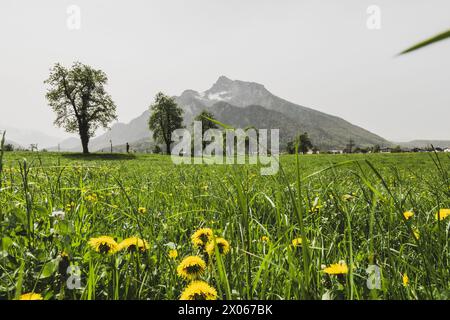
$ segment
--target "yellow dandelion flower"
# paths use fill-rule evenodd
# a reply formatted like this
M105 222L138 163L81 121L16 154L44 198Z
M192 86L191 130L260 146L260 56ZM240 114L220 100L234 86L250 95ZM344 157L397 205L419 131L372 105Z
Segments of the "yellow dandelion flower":
M438 213L436 214L436 218L441 221L445 219L449 216L450 216L450 209L440 209Z
M90 202L95 203L98 201L98 198L96 194L94 193L95 194L88 195L85 199Z
M173 249L169 250L168 256L172 259L176 259L178 256L178 251L176 249Z
M74 202L73 201L71 202L67 204L66 203L66 208L67 210L71 210L72 209L76 207L74 206L76 206Z
M292 246L296 248L297 247L301 246L302 244L302 238L295 238L297 239L293 239L292 242Z
M43 300L43 296L42 298L41 294L31 292L31 293L22 294L19 299L20 300Z
M269 242L270 241L269 237L265 236L262 236L261 239L261 241L265 242Z
M350 194L346 194L342 196L342 200L346 201L350 201L354 199L354 195Z
M146 240L143 240L137 237L129 237L131 238L124 239L118 246L118 251L125 250L132 252L137 251L138 248L141 252L142 252L148 249L149 245Z
M139 206L138 211L140 214L145 214L147 211L148 210L144 207L140 207Z
M409 282L409 278L405 272L402 277L402 280L403 286L406 286L404 287L408 286Z
M189 256L184 259L180 263L177 268L177 272L179 276L188 280L194 280L198 278L199 276L203 274L206 268L206 264L204 260L201 258L197 256Z
M324 268L324 272L331 275L336 275L347 274L348 272L348 267L345 262L341 262L343 261L340 262L335 264L332 264L328 267Z
M323 205L319 204L315 204L317 205L313 205L310 209L309 212L311 213L315 213L320 211L321 208L323 208Z
M203 281L193 281L187 286L181 295L180 300L217 300L217 291L207 283Z
M407 220L408 220L415 215L414 214L412 211L407 211L403 213L404 218Z
M212 237L213 233L212 229L208 228L203 228L198 230L192 235L191 240L194 246L197 247L202 248L204 249L207 244Z
M110 253L114 253L118 251L118 245L114 239L112 237L108 236L100 236L102 237L95 238L91 238L89 241L89 245L97 252L105 254Z
M230 248L228 241L222 238L216 238L214 244L214 241L212 240L208 243L205 249L206 252L211 256L215 254L215 244L217 245L218 249L220 254L225 255L229 252Z

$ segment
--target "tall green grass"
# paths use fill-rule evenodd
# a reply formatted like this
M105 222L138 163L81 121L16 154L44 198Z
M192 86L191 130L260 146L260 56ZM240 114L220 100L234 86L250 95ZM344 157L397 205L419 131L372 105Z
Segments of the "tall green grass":
M200 227L211 227L215 234L229 240L231 252L223 257L217 251L202 279L217 289L220 299L448 299L450 283L449 264L449 219L436 220L438 209L450 208L449 157L444 154L397 154L281 156L280 172L273 176L261 176L258 165L173 165L167 156L139 155L135 158L93 156L85 158L53 153L8 153L2 155L0 206L0 298L12 299L32 290L49 299L178 299L186 284L176 273L176 267L183 257L198 253L190 242L190 235ZM149 241L150 249L142 253L121 252L108 256L97 254L88 245L89 238L108 234L119 241L132 235ZM69 265L81 267L81 288L72 290L66 285L70 275L65 274L63 252L67 254ZM367 268L373 264L381 269L381 288L367 288ZM342 260L348 265L348 274L340 276L327 275L322 268ZM172 247L178 250L179 257L173 260L167 254ZM51 213L58 210L66 212L64 219L53 217ZM415 213L412 218L406 220L402 213L411 210ZM291 241L297 238L302 238L302 245L295 247ZM402 280L406 273L409 279L406 286ZM139 207L146 207L147 213L139 213Z

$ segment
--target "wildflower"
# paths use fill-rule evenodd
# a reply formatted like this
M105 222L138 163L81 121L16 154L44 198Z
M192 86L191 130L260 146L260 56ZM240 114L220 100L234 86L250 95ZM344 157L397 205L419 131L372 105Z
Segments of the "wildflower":
M96 194L94 193L92 194L87 196L85 199L90 202L95 203L98 201L98 198Z
M261 241L265 242L269 242L270 241L269 237L265 236L262 236L261 239Z
M216 238L215 241L211 240L207 245L205 249L207 253L211 256L214 255L215 251L215 243L217 246L220 254L225 255L229 252L230 247L228 241L222 238Z
M409 279L406 273L404 273L402 277L402 280L403 286L406 286L404 287L408 286L409 282Z
M309 210L310 213L315 213L320 211L320 209L324 206L320 203L320 199L318 195L317 195L310 209Z
M43 296L42 298L41 294L31 292L31 293L22 294L19 299L20 300L43 300Z
M319 211L323 206L319 204L315 205L314 205L310 208L309 212L311 213L314 213L319 212Z
M350 194L346 194L342 196L342 200L346 201L350 201L354 199L354 195Z
M193 281L187 286L181 295L180 300L216 300L217 298L217 291L207 283L203 281Z
M97 252L104 254L106 254L110 253L110 254L114 253L118 251L118 245L115 240L111 237L107 236L100 236L102 237L95 238L91 238L89 241L90 246Z
M140 214L145 214L147 211L148 210L144 207L140 207L139 206L138 211Z
M414 214L412 211L407 211L403 213L404 218L407 220L408 220L415 215Z
M415 228L412 229L413 233L413 234L417 241L418 239L419 241L420 236L420 232Z
M188 280L194 280L198 278L204 272L206 268L206 264L203 259L197 256L189 256L182 260L182 262L178 265L177 270L177 272L179 276Z
M138 251L136 250L138 249L142 252L148 249L150 247L149 246L146 240L143 240L137 237L129 237L131 238L124 239L118 246L118 251L124 250L128 250L130 252Z
M302 245L302 238L297 238L292 240L292 245L294 248L298 247Z
M445 219L449 216L450 216L450 209L440 209L436 216L437 219L441 221Z
M172 259L176 259L178 256L178 251L176 249L173 249L169 250L168 256Z
M66 205L66 210L69 211L73 209L73 207L74 209L76 205L73 201L67 204Z
M203 228L198 230L192 235L191 240L194 246L197 247L204 249L207 244L211 238L213 234L213 233L212 229L208 228Z
M341 261L340 262L335 264L331 264L330 266L325 268L323 271L328 274L332 275L336 275L347 274L348 272L348 267L345 262Z

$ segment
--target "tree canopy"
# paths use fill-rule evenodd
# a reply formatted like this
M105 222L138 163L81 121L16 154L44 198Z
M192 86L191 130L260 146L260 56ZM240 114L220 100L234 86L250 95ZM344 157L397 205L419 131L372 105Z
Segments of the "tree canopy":
M287 147L287 151L292 154L295 153L295 148L297 144L298 146L298 152L303 153L307 153L308 151L309 150L313 148L313 145L309 137L307 132L304 133L299 135L292 141L288 142Z
M105 89L108 79L105 73L101 70L97 70L79 62L75 62L69 70L57 62L51 70L49 78L44 82L50 86L47 92L46 97L49 103L56 115L55 125L62 127L68 132L79 134L84 153L89 153L88 146L89 140L100 127L107 128L112 121L117 119L116 111L116 107L112 99Z
M194 118L194 121L200 121L202 124L202 134L204 134L207 130L212 129L217 129L219 128L217 124L215 122L211 121L211 119L215 120L215 119L214 115L210 112L206 110L204 110Z
M183 116L182 117L183 111L177 104L174 98L168 96L161 92L156 95L154 103L150 107L151 115L149 121L149 127L153 132L153 138L160 143L165 144L166 148L166 153L170 155L171 135L174 130L182 128Z

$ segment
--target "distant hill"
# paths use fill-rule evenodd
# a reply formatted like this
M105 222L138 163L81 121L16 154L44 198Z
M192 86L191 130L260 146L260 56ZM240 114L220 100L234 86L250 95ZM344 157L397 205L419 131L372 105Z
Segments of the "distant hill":
M150 132L148 128L148 120L150 112L147 110L137 118L136 118L127 124L119 123L114 124L108 132L90 140L89 145L90 150L95 151L106 149L110 150L110 139L114 146L123 145L128 142L130 143L145 139L150 139ZM60 142L60 149L67 151L82 151L80 139L74 138L70 138ZM56 150L56 146L51 149Z
M403 142L393 143L399 145L402 147L407 148L426 148L431 146L432 144L435 148L437 147L446 148L450 148L450 140L415 140L407 142Z
M27 148L32 144L38 144L38 148L41 149L49 147L57 144L60 139L56 137L50 136L37 130L25 129L21 129L4 124L0 124L0 132L6 131L6 140L12 141L19 146Z
M211 88L203 92L188 90L184 91L179 97L175 97L177 102L184 111L184 124L189 127L195 116L205 109L211 111L219 121L235 127L242 127L253 126L260 129L280 129L280 144L282 148L299 133L307 132L315 145L322 149L337 148L344 148L351 138L357 146L371 146L377 144L390 147L391 143L383 138L338 117L321 112L287 101L272 94L262 85L257 83L234 80L221 76ZM106 133L89 141L91 151L110 149L110 139L114 146L120 146L128 142L132 147L135 142L139 142L141 148L147 149L151 143L151 134L148 129L148 120L151 113L147 110L128 124L117 123ZM80 143L71 138L60 144L60 150L81 151Z

